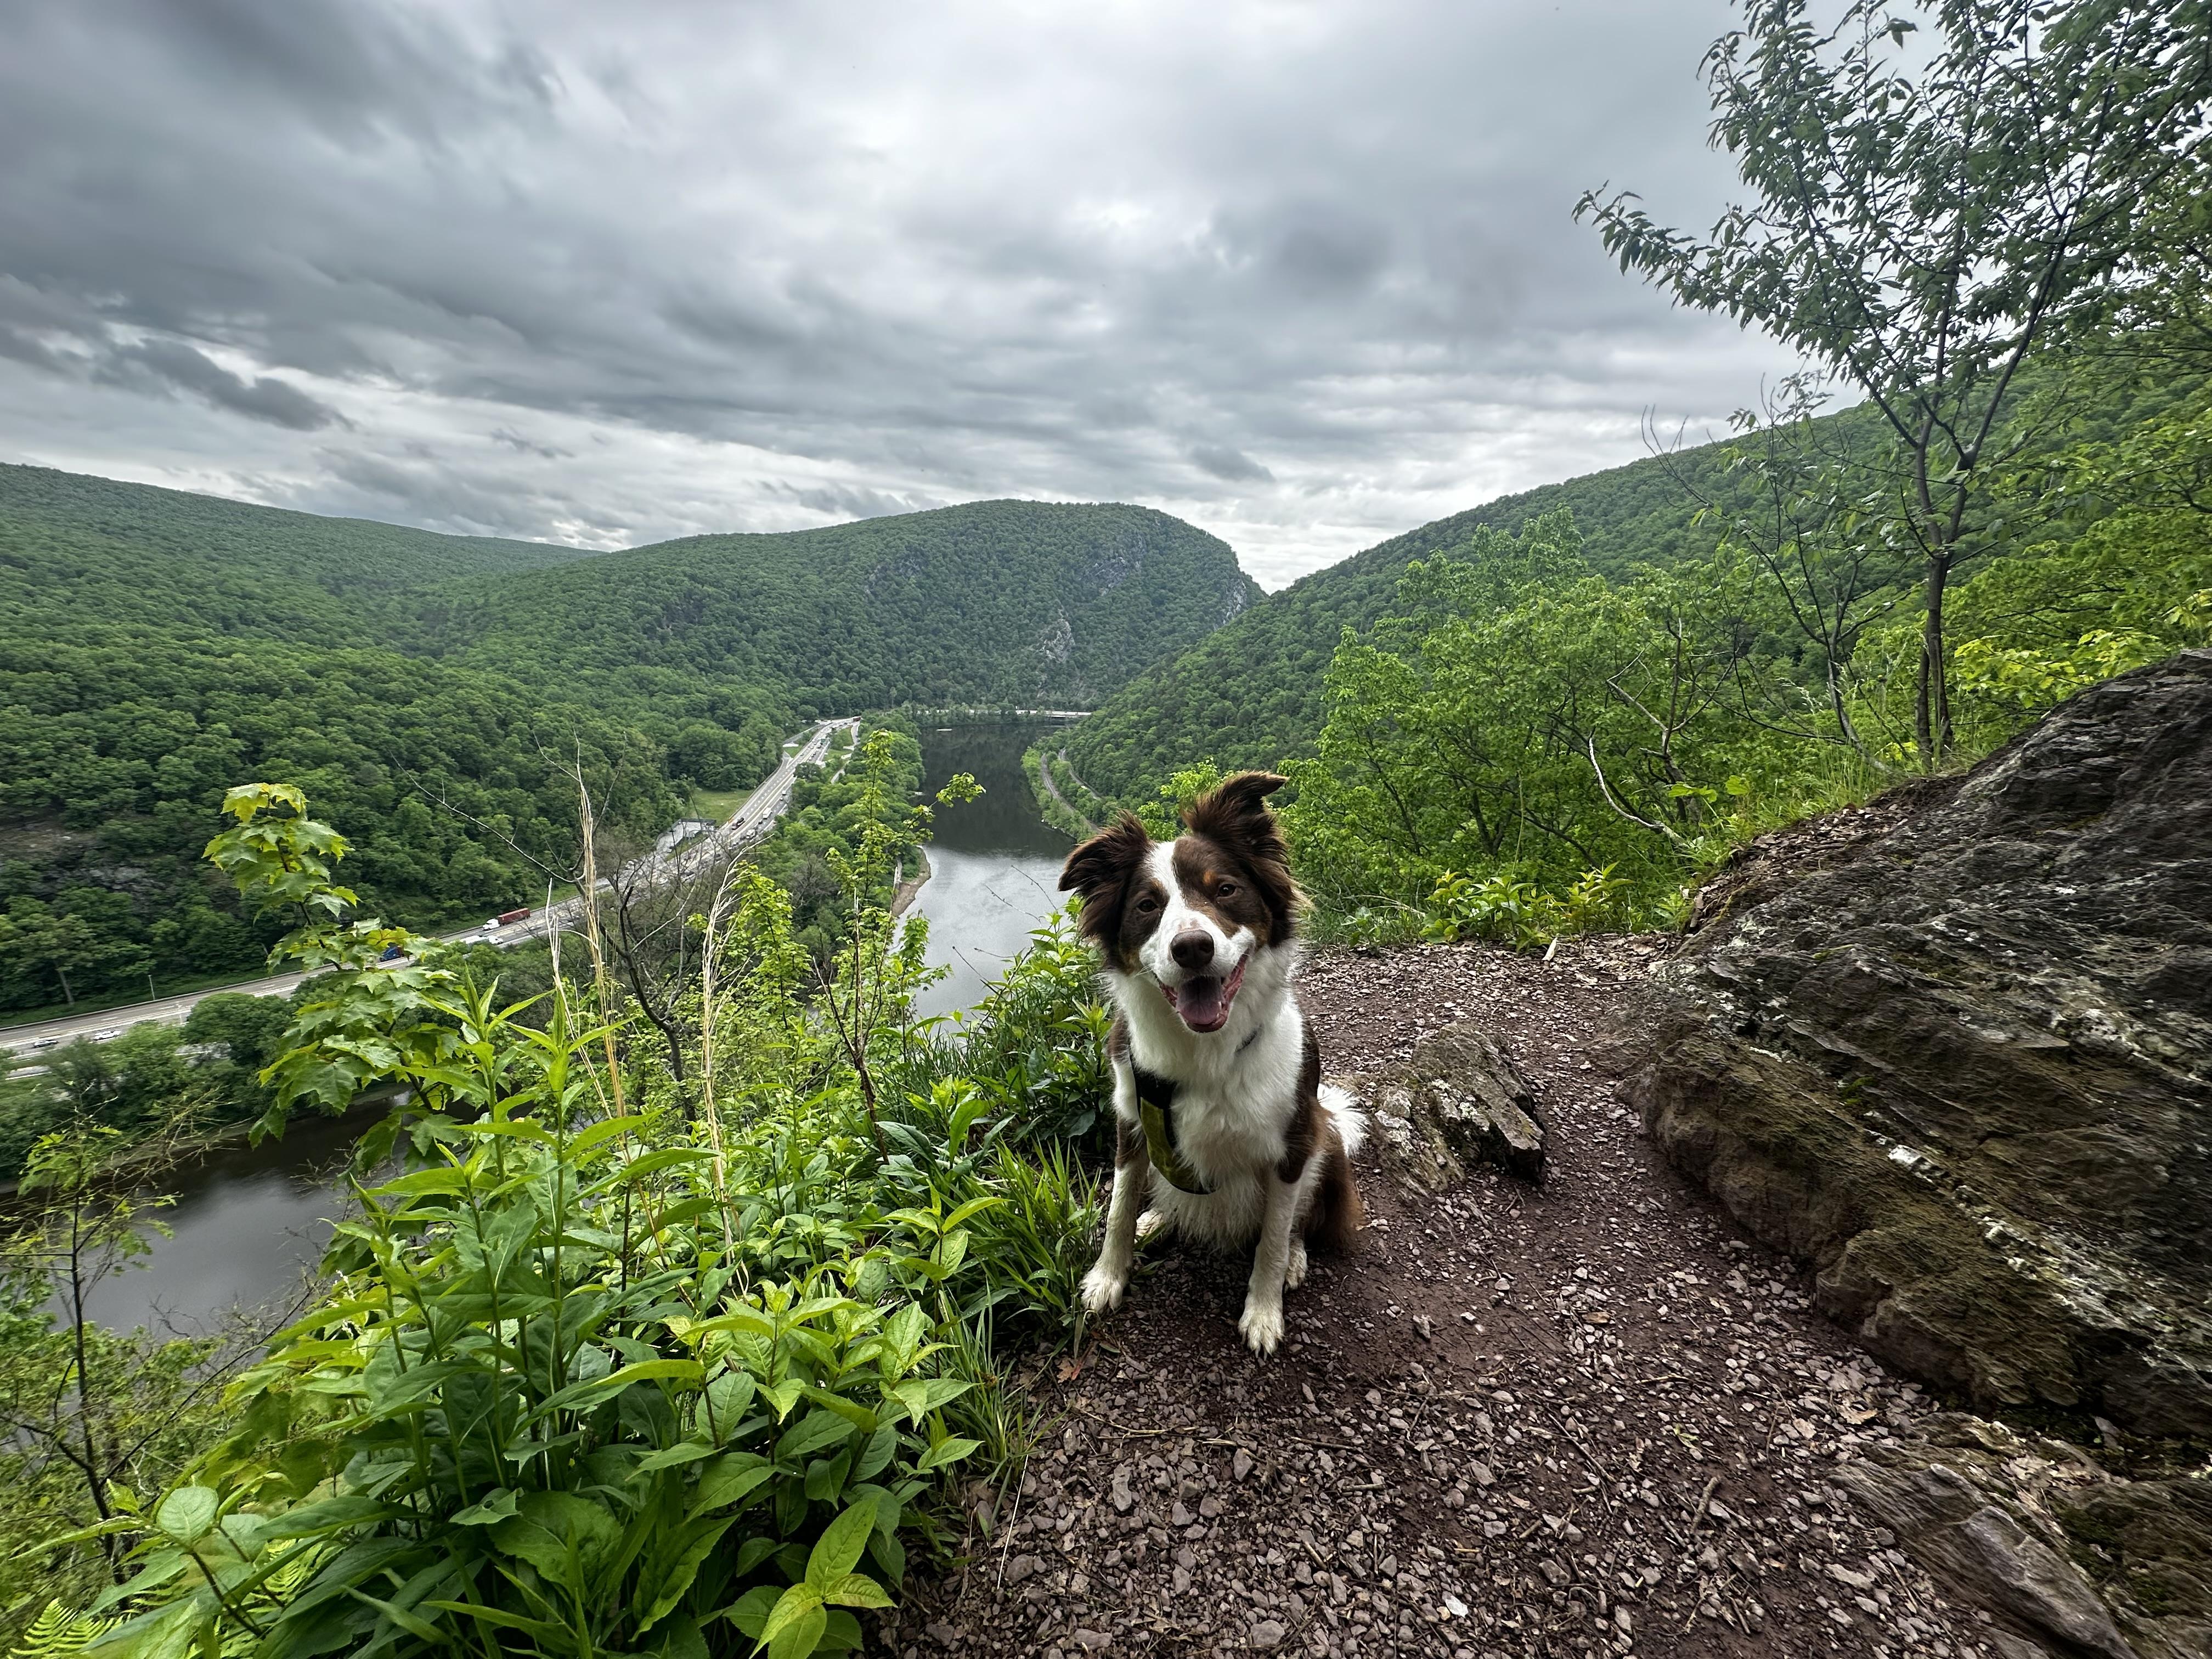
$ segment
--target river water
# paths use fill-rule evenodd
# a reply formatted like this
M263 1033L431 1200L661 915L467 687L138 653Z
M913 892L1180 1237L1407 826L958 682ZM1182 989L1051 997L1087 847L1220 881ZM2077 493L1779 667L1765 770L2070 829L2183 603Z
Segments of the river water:
M966 805L938 806L929 858L933 872L915 907L930 922L927 960L947 969L947 976L916 998L916 1011L924 1015L948 1013L974 1005L1062 899L1055 885L1071 843L1042 822L1022 770L1023 750L1054 726L1024 724L960 727L922 733L927 790L933 795L957 773L968 772L985 788L982 796Z
M343 1120L313 1118L295 1121L281 1140L221 1147L165 1183L177 1200L161 1217L173 1231L141 1265L99 1285L89 1304L94 1318L116 1329L139 1324L180 1334L206 1333L236 1312L267 1327L294 1302L322 1254L343 1201L339 1177L354 1139L374 1118L370 1113ZM971 1006L1060 900L1054 884L1069 843L1042 822L1021 773L1021 754L1048 726L1011 723L922 733L927 790L933 793L957 772L971 772L987 792L972 804L938 808L929 879L915 906L929 921L928 960L949 973L916 1000L921 1014L946 1014Z

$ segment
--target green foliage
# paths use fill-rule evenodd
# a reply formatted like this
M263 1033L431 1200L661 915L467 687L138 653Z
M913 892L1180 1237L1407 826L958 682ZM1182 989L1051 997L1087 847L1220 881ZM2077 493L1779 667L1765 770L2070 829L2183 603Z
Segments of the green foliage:
M354 884L377 913L422 927L526 902L544 890L543 870L574 868L578 832L572 769L581 763L609 824L651 837L690 793L749 787L776 764L783 733L813 712L927 701L1089 702L1203 633L1255 593L1224 544L1164 515L1139 508L994 502L790 535L700 538L609 555L325 519L34 469L0 467L0 1008L33 1009L160 983L252 972L270 943L193 864L198 828L229 781L248 775L304 787L349 826Z
M1765 330L1864 396L1887 430L1861 506L1919 556L1924 597L1913 747L1923 765L1937 765L1952 739L1944 603L1950 578L2002 540L1990 493L2024 439L2008 408L2033 352L2052 337L2102 329L2115 291L2140 285L2146 204L2203 192L2212 157L2202 120L2212 74L2197 9L2161 0L1855 0L1837 17L1804 0L1741 0L1742 21L1706 54L1715 145L1730 155L1753 199L1727 209L1706 241L1657 225L1632 195L1583 197L1612 253L1680 301Z
M374 907L421 926L527 899L543 888L539 866L572 862L577 834L574 783L568 770L580 760L596 787L648 834L677 811L659 753L646 738L573 707L548 707L494 676L386 653L109 633L87 623L60 639L0 635L0 816L21 823L17 854L0 864L0 900L13 946L0 952L0 1004L27 1008L61 1001L64 973L77 994L144 987L149 966L164 978L255 969L274 935L245 918L195 863L206 817L241 771L309 788L356 826L355 881Z
M1642 574L1618 588L1588 571L1571 514L1558 513L1531 521L1518 540L1486 531L1468 560L1439 559L1408 566L1395 611L1364 641L1347 634L1328 676L1328 715L1316 757L1289 765L1298 794L1284 813L1304 882L1329 910L1430 908L1460 927L1458 881L1502 870L1531 891L1563 891L1590 869L1617 870L1632 889L1678 882L1682 861L1727 845L1715 806L1730 781L1776 759L1751 755L1729 709L1758 672L1735 611L1746 596L1740 572L1729 561ZM1496 926L1506 936L1537 931L1534 912Z
M160 1175L168 1147L131 1141L118 1130L76 1121L40 1136L23 1161L12 1231L0 1245L0 1475L9 1489L8 1537L25 1547L0 1554L0 1631L11 1627L49 1595L66 1595L81 1606L120 1571L123 1550L106 1528L136 1504L136 1493L161 1488L213 1437L223 1363L216 1341L109 1331L88 1322L86 1304L108 1279L143 1262L163 1232L158 1218L168 1200L137 1195L137 1188ZM85 1626L48 1607L25 1638L33 1651L66 1651Z
M182 1036L175 1028L149 1024L132 1028L104 1044L82 1039L40 1055L42 1073L0 1081L0 1178L11 1177L25 1168L33 1149L45 1137L75 1129L115 1134L133 1144L167 1133L188 1133L252 1115L258 1097L252 1079L234 1068L202 1063L186 1051Z
M1109 811L1058 757L1059 734L1027 750L1021 759L1024 781L1045 823L1076 842L1085 838L1097 828L1091 811L1105 815ZM1048 776L1053 787L1045 787Z
M926 839L927 818L914 819L910 802L921 782L923 772L920 741L902 722L866 725L857 755L833 765L802 768L794 786L790 811L752 858L756 867L789 892L799 935L817 961L827 963L851 928L853 894L842 873L866 865L869 898L889 900L892 871Z
M1088 1180L1043 1138L1097 1110L1104 1029L1079 945L1051 927L962 1033L914 1028L900 1004L915 969L873 918L889 863L927 830L927 811L906 805L896 735L877 732L852 757L857 834L832 862L858 915L857 949L811 1010L794 994L815 971L786 895L756 868L735 870L709 916L696 1113L650 1099L628 1020L604 1016L608 984L557 979L535 1006L507 999L450 951L396 969L373 967L385 945L427 943L362 921L333 879L346 844L293 793L259 786L231 793L236 823L210 844L249 908L297 917L277 953L322 971L264 1074L283 1112L383 1084L404 1085L407 1100L356 1154L358 1213L333 1239L330 1299L297 1321L227 1393L227 1433L159 1498L119 1495L114 1513L52 1547L127 1548L127 1576L92 1607L125 1620L103 1643L114 1653L468 1650L692 1655L744 1639L787 1659L860 1645L856 1611L890 1605L914 1547L931 1545L939 1486L974 1455L1018 1456L1024 1431L999 1390L994 1337L1071 1321L1094 1211ZM213 1026L243 1050L264 1038L228 1012Z
M30 1623L18 1644L11 1651L11 1659L47 1659L47 1656L78 1654L113 1626L115 1620L89 1617L76 1612L59 1599L49 1600Z
M1146 799L1176 767L1208 760L1223 771L1277 768L1285 758L1310 753L1323 723L1324 678L1345 628L1364 632L1389 611L1408 562L1441 554L1472 559L1479 532L1517 532L1525 520L1565 507L1571 511L1592 569L1617 579L1638 565L1709 555L1713 536L1695 523L1700 497L1752 503L1754 489L1732 470L1726 446L1709 445L1499 499L1399 536L1261 599L1194 647L1139 674L1064 738L1073 770L1100 799L1131 802ZM1864 418L1850 410L1827 420L1848 426Z

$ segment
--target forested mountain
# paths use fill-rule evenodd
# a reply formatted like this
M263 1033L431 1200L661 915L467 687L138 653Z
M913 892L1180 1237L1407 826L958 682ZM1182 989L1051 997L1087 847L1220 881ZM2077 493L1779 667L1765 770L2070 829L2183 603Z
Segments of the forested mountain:
M1193 648L1139 675L1068 736L1068 761L1084 785L1109 799L1142 799L1178 769L1209 761L1225 769L1270 766L1313 751L1323 725L1323 680L1345 628L1364 631L1387 614L1409 562L1461 550L1485 530L1516 533L1532 519L1568 508L1588 569L1619 585L1641 566L1665 567L1711 556L1735 521L1772 513L1778 492L1760 464L1781 443L1794 452L1777 465L1832 469L1838 495L1881 493L1874 463L1885 437L1872 410L1863 405L1771 429L1775 437L1711 441L1501 498L1417 527L1267 596ZM2041 467L2057 458L2106 451L2202 402L2204 379L2197 370L2142 376L2092 361L2032 364L2014 398L2026 435L2011 521L1999 538L2014 550L2069 541L2106 506L2078 492L2054 509ZM1910 603L1909 581L1896 587L1901 601ZM1803 650L1778 637L1775 648Z
M1345 626L1364 629L1385 612L1408 562L1458 547L1482 526L1514 531L1532 517L1564 507L1572 510L1593 568L1621 576L1635 565L1711 550L1712 534L1693 527L1697 494L1741 489L1724 463L1724 445L1715 442L1504 497L1419 526L1267 595L1193 648L1140 674L1070 734L1068 758L1085 783L1109 797L1139 794L1181 765L1211 759L1226 769L1267 766L1310 750L1321 727L1322 678Z
M172 635L184 630L331 645L397 642L413 628L401 596L459 576L529 572L593 556L588 550L530 542L450 536L366 520L325 517L37 467L0 465L0 617L9 634L48 628L76 636L88 624L145 623Z
M1089 706L1120 688L1134 671L1198 641L1259 596L1226 544L1163 513L1135 507L994 501L794 533L707 536L659 544L529 576L489 576L441 589L434 635L439 648L473 663L516 665L520 673L609 678L626 696L647 686L660 708L716 683L787 686L793 698L828 711L906 702Z
M330 519L28 467L0 467L0 1007L39 1007L77 994L252 968L267 945L197 865L210 814L227 786L253 778L301 783L343 817L357 842L349 870L370 908L424 925L527 899L574 841L574 766L580 761L607 793L606 809L642 833L669 821L690 787L742 788L774 766L782 737L803 717L903 702L1091 702L1236 613L1257 592L1225 544L1164 514L1137 508L994 502L795 534L698 538L610 554Z

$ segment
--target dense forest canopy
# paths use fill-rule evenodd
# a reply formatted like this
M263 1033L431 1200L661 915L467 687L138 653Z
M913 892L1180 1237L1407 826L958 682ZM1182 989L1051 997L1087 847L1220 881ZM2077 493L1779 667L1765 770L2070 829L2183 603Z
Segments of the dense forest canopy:
M699 538L611 554L329 519L30 467L0 467L0 1008L27 1009L252 969L275 934L252 926L196 866L207 814L228 785L247 776L305 784L355 826L355 879L367 903L425 927L531 900L574 852L577 767L599 783L614 823L646 835L676 817L688 793L746 788L775 766L784 737L807 718L903 702L1088 703L1239 611L1257 593L1225 544L1165 515L1139 508L998 501L796 534Z
M994 501L797 533L698 537L612 555L525 580L491 575L441 589L431 640L440 650L473 662L558 665L562 672L632 682L640 669L661 682L787 685L793 698L829 710L919 703L1087 707L1121 687L1136 667L1197 642L1258 597L1226 544L1164 514L1139 507Z

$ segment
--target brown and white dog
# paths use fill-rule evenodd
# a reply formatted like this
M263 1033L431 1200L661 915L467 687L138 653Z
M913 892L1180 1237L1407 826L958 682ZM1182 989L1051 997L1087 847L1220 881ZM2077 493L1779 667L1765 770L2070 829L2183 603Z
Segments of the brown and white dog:
M1319 1048L1292 992L1299 895L1290 872L1287 848L1264 798L1286 781L1270 774L1233 775L1185 811L1185 834L1159 843L1129 814L1071 854L1058 884L1082 896L1079 931L1098 948L1117 1015L1109 1043L1117 1131L1116 1169L1103 1251L1083 1285L1085 1305L1096 1314L1119 1306L1128 1282L1137 1237L1170 1229L1218 1245L1257 1243L1239 1329L1255 1353L1269 1354L1284 1336L1283 1292L1305 1278L1308 1241L1342 1247L1364 1224L1362 1204L1349 1160L1364 1135L1364 1120L1343 1091L1321 1085Z

